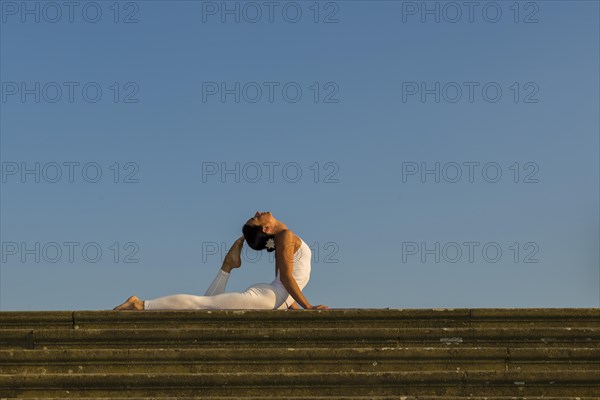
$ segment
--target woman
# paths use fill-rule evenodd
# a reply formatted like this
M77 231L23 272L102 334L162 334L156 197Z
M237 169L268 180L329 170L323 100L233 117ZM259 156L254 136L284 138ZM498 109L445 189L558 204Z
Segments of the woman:
M255 216L248 220L243 227L243 235L230 248L216 277L203 296L184 294L172 295L144 301L135 296L131 296L122 304L114 308L114 310L188 309L298 309L297 304L306 309L329 309L323 305L312 306L301 292L309 280L311 267L310 263L311 251L307 244L268 212L256 212ZM224 292L232 269L241 267L241 251L244 239L252 249L259 251L265 249L269 252L275 251L275 266L276 278L269 284L261 283L250 286L243 292Z

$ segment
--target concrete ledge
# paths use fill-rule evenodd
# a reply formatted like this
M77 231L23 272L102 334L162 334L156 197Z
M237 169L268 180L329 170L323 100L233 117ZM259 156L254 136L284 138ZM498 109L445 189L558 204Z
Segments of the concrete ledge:
M600 349L556 349L475 347L447 348L440 347L356 348L235 348L216 349L180 348L139 349L88 349L0 350L0 374L64 374L115 373L234 373L251 371L264 373L299 372L326 373L345 372L420 371L481 371L502 370L509 371L600 370ZM526 350L520 354L514 350Z
M175 323L182 326L205 324L271 323L275 324L298 325L308 322L318 322L323 325L344 326L369 322L373 324L388 324L392 322L400 326L416 325L423 326L435 326L441 323L457 326L476 326L480 324L491 324L508 321L531 322L543 322L548 325L569 324L574 326L594 322L600 323L600 308L521 308L509 309L476 308L472 309L346 309L289 311L283 310L151 310L142 312L130 311L0 311L0 327L5 328L34 328L45 327L62 328L85 327L100 327L107 324L116 325L131 325L138 328Z
M381 396L373 395L371 396L336 396L335 400L466 400L464 399L473 400L598 400L600 397L560 396L562 397L534 396L471 396L467 397L461 396L431 396L427 395L421 396L396 396ZM94 400L173 400L175 397L161 397L154 396L150 397L94 397ZM312 396L292 396L280 397L276 395L268 399L275 400L332 400L332 397ZM205 400L205 397L177 397L176 400ZM243 400L264 400L265 396L244 396ZM65 398L41 397L37 398L33 397L27 397L31 400L56 400ZM210 400L232 400L232 397L210 396ZM7 400L13 398L6 398Z
M466 400L464 399L473 400L598 400L598 397L563 396L559 397L545 396L473 396L466 397L462 396L407 396L403 395L397 396L334 396L335 400ZM221 396L183 397L159 397L154 396L150 397L94 397L94 400L171 400L175 399L180 400L233 400L230 396L225 397ZM312 396L290 396L282 397L275 395L268 398L271 400L332 400L332 397ZM28 397L29 400L61 400L66 397L57 398L53 397ZM251 397L244 397L244 400L264 400L265 396ZM2 399L10 400L14 399L11 397Z
M600 399L600 309L356 309L281 311L266 310L102 311L0 312L0 398L123 398L125 389L129 398L219 398L238 399L259 398L328 399L481 400Z
M239 394L254 395L294 394L309 391L314 395L324 394L329 395L362 395L366 394L383 395L397 393L399 388L408 395L443 395L466 396L476 391L481 395L514 395L516 391L528 396L572 396L574 391L583 396L596 396L598 387L597 371L585 372L562 371L528 373L436 371L416 372L340 373L280 373L275 377L271 374L252 373L218 374L91 374L81 375L71 374L0 376L0 386L9 391L14 388L33 394L35 390L47 392L64 387L85 388L86 392L108 390L116 391L125 388L135 388L139 391L157 389L159 393L168 389L177 389L184 396L193 390L195 395ZM553 384L560 381L560 385Z
M472 308L404 309L348 309L339 308L328 310L148 310L143 312L103 310L61 311L0 311L0 321L2 325L16 322L25 319L42 323L53 322L69 323L73 320L77 322L84 322L109 319L113 321L118 321L124 319L173 319L200 318L253 319L287 320L307 318L312 319L395 319L401 318L416 319L439 318L473 318L534 319L589 319L600 321L600 308Z
M166 344L185 345L219 342L223 343L236 343L249 342L262 345L275 344L280 345L305 343L304 347L311 344L352 343L356 345L374 343L386 343L396 346L413 343L448 345L455 345L481 343L512 343L516 342L545 345L570 343L596 348L600 343L600 328L533 328L529 327L491 328L403 328L349 328L343 329L314 327L310 328L258 328L252 329L240 327L236 329L135 329L131 328L58 330L54 329L17 329L3 330L0 339L0 343L6 346L18 345L27 348L35 348L57 344L89 346L98 345Z
M330 348L274 348L236 347L234 348L139 348L81 349L0 350L0 366L10 364L15 365L23 363L117 363L121 362L136 363L154 362L159 363L178 362L204 363L217 361L233 363L255 363L263 361L297 361L308 360L312 362L338 360L350 361L365 360L417 362L444 361L451 363L461 360L481 361L491 360L531 362L542 361L546 363L559 362L591 361L600 369L600 348L518 348L490 347L386 347L344 348L340 347Z
M272 374L249 372L232 374L228 376L218 373L170 374L120 374L82 374L0 375L0 387L9 388L13 387L48 388L65 385L78 385L93 388L128 386L138 384L144 387L198 387L209 385L245 386L250 385L271 386L316 385L346 385L355 386L368 381L379 384L399 386L425 384L430 385L454 382L469 384L524 386L546 385L553 381L559 381L563 384L588 385L592 388L598 388L598 371L565 371L560 370L549 372L511 372L489 371L466 372L456 371L411 371L389 372L339 373L281 373L275 381Z

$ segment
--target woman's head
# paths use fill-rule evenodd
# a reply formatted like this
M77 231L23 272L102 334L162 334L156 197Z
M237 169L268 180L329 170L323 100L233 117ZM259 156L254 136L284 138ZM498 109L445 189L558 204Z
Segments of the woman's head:
M245 224L242 229L245 240L249 247L258 251L265 249L269 252L274 251L273 242L269 242L269 246L267 246L267 242L274 239L273 228L277 221L271 214L270 212L259 212L257 211L254 217L250 218Z

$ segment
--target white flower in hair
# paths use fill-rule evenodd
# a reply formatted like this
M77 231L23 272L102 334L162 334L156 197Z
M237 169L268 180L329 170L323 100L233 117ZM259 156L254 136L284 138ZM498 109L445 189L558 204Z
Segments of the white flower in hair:
M273 239L271 238L267 240L266 244L266 248L269 249L273 249L275 248L275 244Z

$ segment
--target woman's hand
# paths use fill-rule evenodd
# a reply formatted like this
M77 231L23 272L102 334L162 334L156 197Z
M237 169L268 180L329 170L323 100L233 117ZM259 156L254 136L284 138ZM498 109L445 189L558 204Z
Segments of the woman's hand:
M322 305L318 305L316 306L312 306L306 309L311 309L315 310L330 309L328 306Z
M318 310L327 309L331 309L327 306L323 305L319 305L315 306L310 306L305 309L313 309ZM293 303L288 309L296 310L300 310L301 308L296 304L298 303Z

